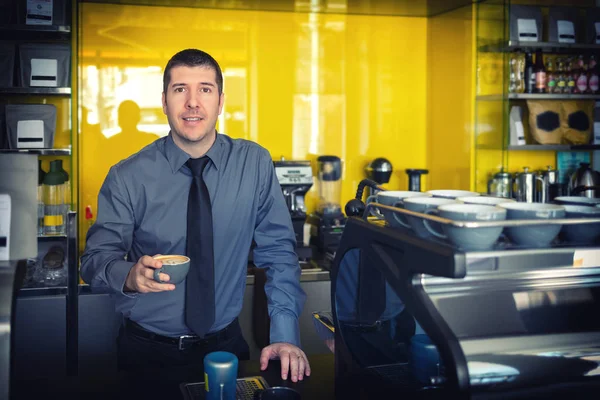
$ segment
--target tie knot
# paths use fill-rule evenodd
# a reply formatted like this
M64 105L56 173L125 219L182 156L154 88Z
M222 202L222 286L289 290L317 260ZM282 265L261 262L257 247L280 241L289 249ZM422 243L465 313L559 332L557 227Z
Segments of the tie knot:
M208 163L210 159L206 156L205 156L195 159L190 158L186 163L186 164L190 169L192 172L193 176L201 176L203 171L205 167Z

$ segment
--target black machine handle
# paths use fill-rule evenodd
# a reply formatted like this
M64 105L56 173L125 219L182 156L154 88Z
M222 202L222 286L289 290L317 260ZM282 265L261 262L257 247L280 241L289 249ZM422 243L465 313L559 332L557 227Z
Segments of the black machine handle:
M345 208L345 212L347 216L361 216L364 212L365 208L365 204L362 200L363 194L365 187L369 187L376 190L385 191L387 190L376 182L372 180L368 179L363 179L359 184L357 190L355 198L351 200L346 204Z

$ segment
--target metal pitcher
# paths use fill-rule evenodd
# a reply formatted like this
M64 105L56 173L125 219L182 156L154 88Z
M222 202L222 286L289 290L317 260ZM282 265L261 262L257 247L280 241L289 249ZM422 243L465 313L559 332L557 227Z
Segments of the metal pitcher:
M488 194L497 197L512 198L512 187L513 179L512 174L506 172L502 169L497 173L487 182L487 190Z
M536 182L542 179L534 172L529 172L529 167L523 167L523 172L516 173L513 181L514 186L513 191L515 199L520 202L525 202L532 203L536 201L537 197Z
M557 187L558 181L558 171L551 168L551 166L547 166L547 170L543 171L539 171L539 179L540 185L538 189L538 201L543 203L547 203L551 201L560 194L553 190Z

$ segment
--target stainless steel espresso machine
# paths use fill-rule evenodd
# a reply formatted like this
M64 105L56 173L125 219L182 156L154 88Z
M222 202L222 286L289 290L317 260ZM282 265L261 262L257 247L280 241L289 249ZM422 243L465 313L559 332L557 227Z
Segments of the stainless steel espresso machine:
M290 212L297 243L296 250L298 257L302 262L313 258L314 247L306 244L309 238L305 236L305 232L304 228L307 216L305 202L305 196L313 184L312 168L309 161L286 160L282 157L280 161L274 161L275 171L283 193L288 209Z
M367 219L372 207L382 206L371 203L363 207L346 207L348 218L331 269L331 297L335 334L335 398L352 399L553 399L557 398L596 399L600 389L600 234L592 241L557 241L545 247L533 247L502 241L485 250L466 250L441 239L420 237L407 230L398 230L377 221ZM556 220L555 224L580 228L587 232L599 228L600 218L584 220ZM422 218L445 227L458 226L466 230L478 228L445 218L412 212L411 216ZM480 223L490 226L506 224L532 230L532 219ZM402 214L410 211L389 207L391 211Z

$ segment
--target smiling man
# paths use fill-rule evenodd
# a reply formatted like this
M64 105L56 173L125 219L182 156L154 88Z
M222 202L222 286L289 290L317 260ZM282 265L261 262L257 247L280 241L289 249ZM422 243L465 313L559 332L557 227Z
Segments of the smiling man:
M255 143L240 139L232 139L216 132L216 123L224 105L223 78L219 64L208 54L194 48L175 53L164 70L162 102L171 129L169 134L112 167L100 191L97 220L88 233L81 269L84 280L94 286L111 287L123 320L118 339L119 367L129 371L150 367L182 366L202 363L205 354L215 351L230 351L243 360L249 358L249 347L242 335L238 320L245 288L248 254L254 240L254 261L257 267L266 268L268 280L266 285L271 323L270 345L261 350L260 369L266 369L269 359L281 359L281 378L296 381L311 373L308 359L300 348L298 319L306 297L299 284L300 269L294 249L295 237L290 218L268 151ZM153 258L157 254L185 254L191 258L190 270L184 282L177 284L169 283L170 276L162 273L154 280L154 271L163 265Z

